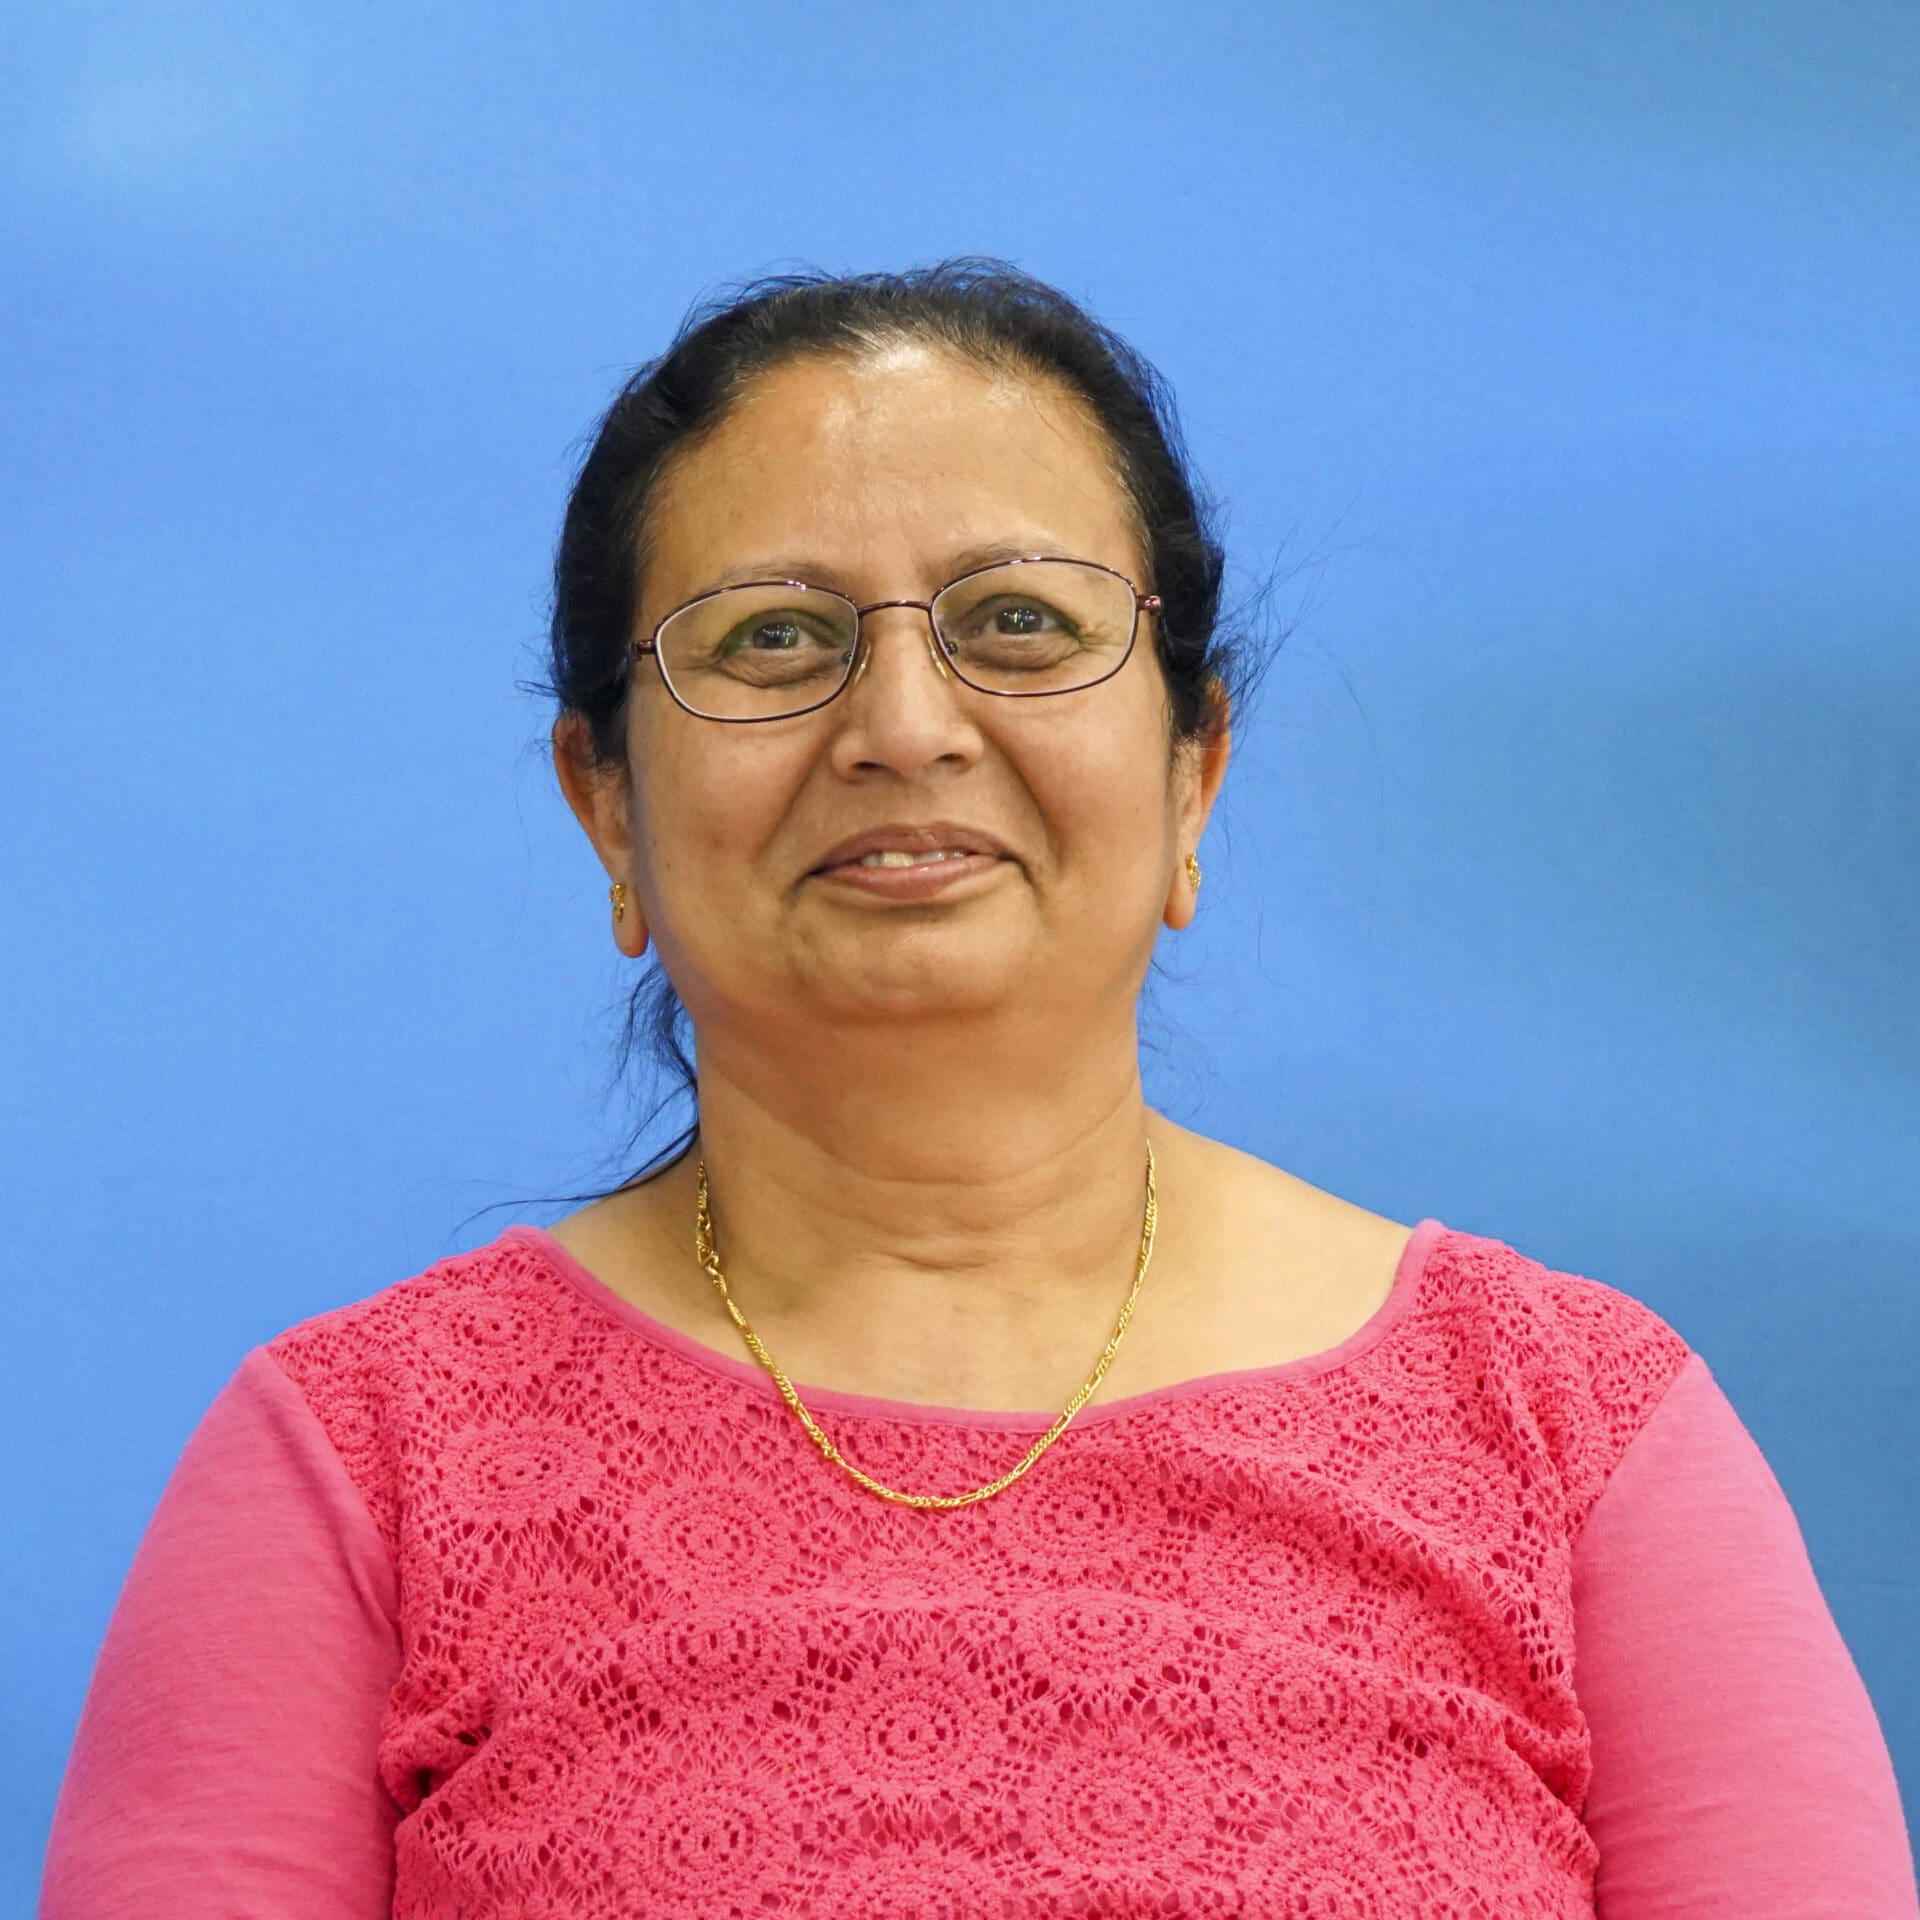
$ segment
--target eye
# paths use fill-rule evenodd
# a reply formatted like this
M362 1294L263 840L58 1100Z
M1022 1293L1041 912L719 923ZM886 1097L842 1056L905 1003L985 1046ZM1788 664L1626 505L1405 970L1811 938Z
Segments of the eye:
M784 614L757 618L735 630L725 643L726 650L789 651L819 639L798 619Z
M1045 620L1052 617L1050 610L1030 601L1002 606L993 616L997 632L1009 635L1027 635L1042 631Z
M964 611L954 622L960 637L976 641L991 638L1025 639L1047 634L1070 635L1076 631L1074 621L1047 602L1027 596L1000 595L987 599Z

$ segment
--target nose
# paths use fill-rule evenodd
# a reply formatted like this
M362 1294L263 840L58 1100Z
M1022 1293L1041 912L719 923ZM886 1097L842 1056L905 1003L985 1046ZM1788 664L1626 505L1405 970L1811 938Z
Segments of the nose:
M926 608L887 602L862 614L862 649L853 680L837 703L839 721L831 752L833 768L847 778L880 769L908 777L944 763L957 772L978 761L984 741L965 701L966 689L943 660Z

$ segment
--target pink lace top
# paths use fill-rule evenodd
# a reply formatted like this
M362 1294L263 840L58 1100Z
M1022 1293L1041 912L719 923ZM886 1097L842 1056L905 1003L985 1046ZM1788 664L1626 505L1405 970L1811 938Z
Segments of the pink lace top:
M946 1513L882 1503L824 1463L764 1372L637 1312L530 1226L290 1330L248 1355L190 1440L143 1542L105 1640L58 1805L42 1889L45 1920L499 1916L501 1920L1235 1915L1407 1920L1737 1915L1746 1920L1915 1920L1920 1904L1889 1751L1776 1480L1698 1354L1633 1297L1423 1219L1381 1311L1332 1352L1089 1405L1028 1475L996 1498ZM906 1490L962 1491L1003 1473L1059 1411L991 1415L799 1389L849 1459Z

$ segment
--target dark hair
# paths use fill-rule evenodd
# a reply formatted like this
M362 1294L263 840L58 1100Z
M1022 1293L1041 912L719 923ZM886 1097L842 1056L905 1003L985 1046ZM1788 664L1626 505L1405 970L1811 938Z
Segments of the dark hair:
M571 492L556 553L545 694L584 720L595 766L625 766L629 646L650 548L649 514L671 462L718 426L757 375L809 355L854 356L907 339L947 348L993 370L1057 381L1090 410L1107 439L1148 565L1143 589L1159 593L1163 614L1151 624L1170 695L1172 745L1205 736L1217 725L1216 698L1237 713L1265 661L1219 627L1225 550L1216 529L1218 508L1191 473L1171 391L1147 360L1063 293L998 258L965 256L906 271L837 275L813 271L759 278L696 303L665 350L625 381L598 426ZM694 1096L694 1065L685 1013L656 957L646 966L629 999L615 1079L622 1078L641 1038L673 1083L630 1136L629 1152L673 1101ZM682 1156L696 1134L695 1122L621 1185L636 1185Z

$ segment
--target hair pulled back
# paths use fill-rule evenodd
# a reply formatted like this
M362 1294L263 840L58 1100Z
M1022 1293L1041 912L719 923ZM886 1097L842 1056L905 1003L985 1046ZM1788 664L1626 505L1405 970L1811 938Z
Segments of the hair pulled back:
M625 767L630 642L650 555L649 516L671 463L719 425L756 377L807 355L858 356L906 342L946 348L994 372L1058 382L1091 412L1106 437L1117 478L1128 497L1149 574L1141 590L1159 593L1163 610L1151 627L1169 693L1171 745L1205 736L1241 702L1259 664L1219 624L1225 550L1216 530L1218 509L1192 473L1171 391L1148 361L1064 293L1000 259L963 256L908 270L841 275L813 271L763 277L708 297L691 308L668 347L624 382L598 426L571 491L556 552L545 693L584 722L592 759L599 768ZM643 1038L672 1081L669 1091L634 1131L635 1142L674 1098L694 1094L693 1064L684 1012L656 960L644 970L629 1000L619 1072ZM691 1125L629 1185L679 1157L696 1132Z

